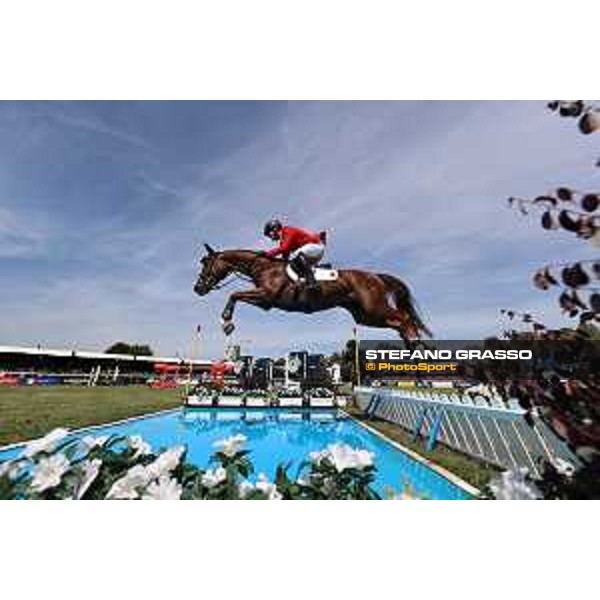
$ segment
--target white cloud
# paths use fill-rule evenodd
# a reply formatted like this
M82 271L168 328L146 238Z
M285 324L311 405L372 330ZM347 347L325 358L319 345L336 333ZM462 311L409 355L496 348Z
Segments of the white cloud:
M50 237L51 224L43 222L38 214L25 214L0 205L0 259L30 258L42 256L47 248Z

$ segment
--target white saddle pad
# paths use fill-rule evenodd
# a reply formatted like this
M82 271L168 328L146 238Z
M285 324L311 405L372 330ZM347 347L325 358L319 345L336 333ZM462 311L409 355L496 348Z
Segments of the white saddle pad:
M333 281L338 279L338 271L335 269L333 269L318 267L314 269L315 279L318 281ZM292 281L297 282L299 278L297 274L289 264L288 264L286 268L286 274Z

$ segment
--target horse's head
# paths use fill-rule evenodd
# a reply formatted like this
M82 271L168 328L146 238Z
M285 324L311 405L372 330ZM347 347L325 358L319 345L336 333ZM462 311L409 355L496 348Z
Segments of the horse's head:
M204 255L200 261L201 268L194 286L194 291L201 296L208 294L212 290L231 272L231 265L227 264L222 257L222 253L215 251L209 244L204 244L207 253Z

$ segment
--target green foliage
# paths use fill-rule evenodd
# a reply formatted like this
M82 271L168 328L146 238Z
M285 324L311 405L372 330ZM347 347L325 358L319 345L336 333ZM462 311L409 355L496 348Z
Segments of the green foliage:
M356 340L350 338L346 343L341 355L342 363L341 361L342 377L343 380L350 380L354 384L356 384L358 380L358 375L356 369Z
M580 331L589 339L594 340L600 340L600 328L592 323L586 323L580 324L576 329Z
M249 450L242 447L245 442L244 436L238 435L216 443L217 448L207 468L202 469L186 461L185 447L163 449L156 455L140 437L87 437L80 440L71 438L66 430L55 430L43 438L31 442L17 459L0 464L0 499L243 499L380 499L372 487L376 472L371 453L341 444L335 444L312 454L301 466L295 479L288 475L290 465L277 467L273 483L262 473L252 482L249 478L255 473Z
M138 356L153 356L154 353L150 346L145 344L131 344L120 341L109 347L105 352L108 354L122 354Z

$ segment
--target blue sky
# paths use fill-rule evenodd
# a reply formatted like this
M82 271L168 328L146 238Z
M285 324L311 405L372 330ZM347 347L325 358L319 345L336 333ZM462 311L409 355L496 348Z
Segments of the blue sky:
M192 292L201 245L205 240L218 247L267 247L260 234L265 220L276 215L293 224L330 231L329 259L337 265L389 271L407 280L438 338L475 338L499 332L498 308L508 307L535 312L553 324L561 322L553 297L531 287L530 273L543 262L595 256L594 249L562 233L544 233L533 219L521 218L505 206L509 195L532 196L565 184L593 188L594 139L579 135L571 121L554 117L537 102L1 102L0 113L0 343L103 349L116 340L149 343L160 355L189 354L193 329L200 322L204 331L202 355L219 357L227 343L220 331L219 316L226 297L226 289L201 299ZM351 335L352 319L340 310L309 316L260 311L239 304L235 338L255 354L273 354L291 349L334 350ZM361 328L362 337L380 337L380 331Z

